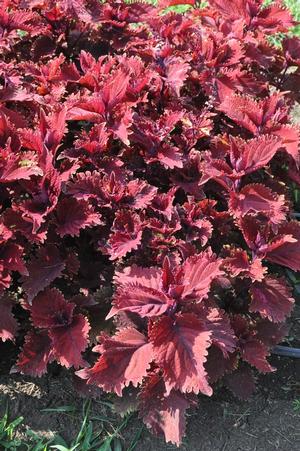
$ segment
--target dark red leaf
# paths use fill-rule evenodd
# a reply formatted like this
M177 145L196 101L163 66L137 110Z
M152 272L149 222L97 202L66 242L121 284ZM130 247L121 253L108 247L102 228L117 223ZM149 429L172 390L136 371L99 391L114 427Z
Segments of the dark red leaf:
M204 366L208 352L207 350L211 344L211 334L193 314L182 314L173 319L170 317L164 317L154 324L150 331L150 336L153 347L154 356L157 363L163 370L164 377L168 393L173 389L185 392L203 393L209 396L212 396L212 390L207 381L207 375Z
M278 235L279 239L276 237L271 243L266 246L266 253L265 258L270 261L287 267L295 271L300 270L300 223L296 221L291 221L280 226L278 230Z
M52 340L53 352L56 360L62 365L68 368L72 366L78 368L86 365L81 355L88 345L88 336L90 328L88 321L82 314L78 314L73 317L73 321L69 325L53 328L50 330L49 334Z
M29 275L23 278L23 288L27 295L28 302L31 302L35 296L57 278L60 277L64 269L65 265L59 254L57 247L53 245L49 245L40 249L37 256L31 259L27 266Z
M186 424L185 416L186 410L190 407L191 403L184 394L176 390L172 390L169 395L164 395L161 390L150 390L146 387L143 394L145 399L145 392L147 389L147 397L153 396L154 398L148 404L146 399L143 400L141 415L146 426L152 430L155 434L164 436L166 442L170 442L179 446L181 445L182 439L185 434ZM153 402L154 399L157 402Z
M56 210L56 216L57 232L62 238L66 235L79 236L81 230L99 225L101 224L101 214L94 212L93 208L87 201L83 200L79 200L72 198L66 198L59 203Z
M282 278L269 277L265 277L262 282L256 282L251 286L250 290L252 298L249 310L253 312L259 312L262 317L274 322L280 322L284 321L286 317L290 315L295 301L291 295L291 290Z
M53 360L53 351L51 345L51 341L46 331L39 332L39 333L32 330L27 334L25 338L25 342L22 350L18 357L16 365L17 370L24 374L32 376L39 377L46 373L47 369L47 364Z
M67 303L61 292L54 288L50 289L48 288L36 296L33 300L30 308L32 321L35 327L43 328L62 327L70 324L72 320L75 304L71 303Z
M0 299L0 307L1 311L0 322L0 337L2 341L10 340L14 341L15 336L18 328L18 324L13 314L12 315L13 302L11 298L10 299L5 293Z

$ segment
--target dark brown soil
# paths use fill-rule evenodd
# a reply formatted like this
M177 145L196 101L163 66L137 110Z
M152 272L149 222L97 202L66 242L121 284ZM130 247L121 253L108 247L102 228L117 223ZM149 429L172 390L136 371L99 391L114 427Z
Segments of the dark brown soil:
M200 397L198 409L190 412L188 419L187 437L180 449L190 451L194 450L209 451L295 451L300 449L300 411L293 410L293 401L300 398L300 360L282 357L272 356L272 364L278 368L278 372L259 377L257 393L247 402L238 401L225 389L221 387L216 390L213 398ZM80 415L74 417L57 413L41 412L42 409L68 405L77 406L79 413L82 409L83 401L74 390L68 372L62 371L56 375L46 376L40 379L33 379L19 375L4 375L4 367L0 365L0 415L4 412L6 401L8 401L11 418L22 415L25 419L18 435L24 435L25 429L29 428L37 433L49 438L58 433L70 442L78 432L81 420ZM164 442L144 430L136 448L137 451L161 451L178 449ZM141 422L134 416L122 435L125 450L127 450L132 439L141 426ZM93 401L91 413L111 418L114 422L118 421L109 408L99 402ZM300 310L299 305L295 311L290 337L297 344L300 333ZM8 349L0 348L1 354ZM107 430L113 431L108 423Z
M187 436L180 450L223 451L272 451L276 450L285 451L295 451L300 449L300 412L296 412L293 408L293 400L300 398L300 361L281 357L273 356L272 363L278 367L277 373L265 376L259 378L259 388L256 395L248 402L237 401L230 393L220 387L212 400L201 396L198 409L190 413L188 420ZM6 399L9 403L9 410L12 417L24 415L24 424L21 429L20 436L28 428L49 438L58 433L70 442L76 435L80 426L80 418L75 419L65 414L51 413L42 413L42 409L67 405L75 405L80 412L83 401L75 393L68 375L64 372L56 377L45 377L38 379L25 378L19 375L5 376L0 377L0 410L4 411ZM164 444L162 440L155 438L145 430L142 435L136 448L137 451L160 451L177 449L173 446ZM124 442L124 450L128 449L128 445L142 423L134 417L123 434ZM114 417L109 409L97 402L93 402L92 413L102 416Z

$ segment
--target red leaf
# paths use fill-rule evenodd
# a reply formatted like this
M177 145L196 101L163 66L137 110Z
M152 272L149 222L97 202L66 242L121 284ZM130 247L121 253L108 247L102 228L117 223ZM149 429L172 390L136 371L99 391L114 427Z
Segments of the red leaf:
M262 317L267 318L271 321L276 322L281 322L285 320L287 316L289 316L293 308L294 300L291 294L291 290L282 278L267 277L260 283L256 282L251 286L250 290L252 298L249 310L253 312L259 312Z
M128 204L135 209L143 209L147 207L151 202L154 198L157 192L157 188L148 184L144 180L136 179L129 182L126 187L126 193L124 201Z
M108 110L112 110L116 105L123 101L127 90L130 78L129 74L122 69L120 69L115 73L109 82L105 84L102 93L103 100Z
M276 371L269 363L266 359L267 356L269 356L269 352L264 344L258 340L254 338L253 339L249 338L246 342L241 345L241 355L242 359L251 365L255 367L260 371L264 373L269 372Z
M234 3L229 0L210 0L210 5L212 5L213 9L217 10L220 15L231 20L244 19L242 20L246 21L250 18L249 13L248 2L245 0L235 0Z
M300 271L300 223L296 221L291 221L288 223L282 224L278 229L278 233L277 237L266 246L266 251L265 258L269 261L285 266L295 271Z
M66 235L79 236L81 230L99 225L101 224L101 217L99 213L94 212L93 208L87 201L83 200L78 200L74 198L64 198L58 205L56 209L56 216L57 232L62 238Z
M174 208L173 204L177 188L175 187L171 189L166 193L157 194L154 198L152 202L150 207L157 215L161 215L166 217L170 221L174 212Z
M159 316L166 312L170 308L174 305L174 300L161 291L146 287L140 284L127 284L124 288L118 290L111 310L106 319L110 318L121 311L136 313L142 317L146 317Z
M28 152L16 153L9 148L1 151L0 158L0 183L9 183L20 180L26 180L30 179L34 175L42 175L43 173L42 169L38 167L37 159L36 155L32 152Z
M48 154L45 165L44 175L39 184L35 194L33 195L32 199L26 200L19 205L19 211L21 209L23 218L32 222L32 230L35 234L41 226L41 225L45 220L46 216L53 211L57 204L59 195L61 191L61 177L58 171L54 167L51 162L51 159Z
M283 49L285 53L285 56L288 62L292 65L298 65L300 61L300 41L298 37L296 36L292 36L294 37L287 37L283 39L282 44Z
M82 131L79 139L75 141L75 147L79 149L84 149L88 152L92 154L105 151L107 147L109 136L109 134L106 129L105 124L102 123L94 125L92 129L88 133L84 130Z
M52 340L53 352L55 357L60 364L68 368L73 367L77 368L86 364L82 358L81 354L86 348L88 344L88 336L90 328L88 321L82 314L78 314L73 317L73 321L69 325L53 328L50 330L49 334Z
M220 270L221 260L216 258L210 249L197 255L189 257L184 263L182 270L183 271L183 275L181 283L184 286L182 296L184 298L194 298L199 302L208 295L212 281L223 274L223 270Z
M231 372L236 369L238 361L237 354L230 354L226 356L222 353L221 349L213 345L209 350L207 360L205 363L205 368L208 374L209 381L213 384L223 377L226 373Z
M231 325L233 328L238 339L238 346L240 353L242 359L262 372L270 372L275 370L269 363L266 358L269 354L268 349L256 334L254 330L249 322L246 317L239 315L234 315L231 320Z
M282 341L285 336L287 335L288 331L288 326L283 323L277 323L271 322L265 319L257 323L257 338L264 343L267 347L273 347Z
M12 271L17 271L23 275L28 275L28 272L24 263L23 258L22 260L24 250L22 246L10 242L6 244L3 244L0 250L0 260L7 270Z
M161 269L157 268L144 268L133 265L125 268L121 271L116 270L114 277L114 281L119 285L126 287L126 285L139 284L145 287L155 290L161 290Z
M272 4L265 8L261 8L259 13L254 22L256 26L261 27L265 30L272 31L273 33L278 32L287 32L295 23L292 15L289 9L284 9L280 3L276 4Z
M282 139L282 147L284 147L286 151L294 160L299 168L300 161L299 140L299 129L294 126L290 125L281 125L276 127L271 132Z
M9 228L13 229L15 233L19 232L21 234L32 243L42 243L46 240L47 233L45 225L44 223L41 228L35 233L32 229L32 222L27 218L23 219L22 212L17 209L16 205L14 209L6 209L4 215L3 215L5 223Z
M154 375L146 385L144 386L140 397L141 401L139 406L141 411L140 415L147 427L151 429L156 435L164 435L166 442L170 442L179 446L185 433L186 424L185 415L186 410L190 407L191 401L183 394L178 391L172 390L168 396L164 392L164 384L162 383L160 378Z
M267 268L262 266L262 262L258 258L250 262L248 257L247 252L241 249L230 249L230 256L225 258L223 261L223 264L232 277L248 277L255 281L261 281L263 278Z
M43 328L62 327L70 324L72 320L75 304L71 303L67 303L61 292L54 288L50 289L48 288L33 299L32 304L30 308L32 321L35 327Z
M4 149L7 148L12 158L14 157L13 153L17 153L20 149L21 145L19 137L17 132L15 128L10 123L8 119L4 113L0 109L0 148Z
M232 353L236 347L236 338L234 333L231 327L229 319L225 312L217 308L208 308L207 311L207 319L206 317L207 328L211 333L211 339L213 344L218 347L223 353L225 357L228 357L228 353Z
M275 136L264 135L251 140L245 141L238 138L231 138L231 142L230 159L236 171L239 176L253 172L267 165L276 153L282 146L281 140Z
M47 365L52 359L53 361L51 342L46 331L43 331L38 333L34 331L30 331L26 336L24 345L22 350L18 357L18 360L16 366L17 370L24 374L36 377L36 376L41 377L47 370Z
M237 218L247 215L258 215L259 212L264 215L274 224L279 224L285 220L287 208L284 196L282 195L278 195L266 186L262 184L255 184L247 185L242 188L239 193L230 192L229 208Z
M10 340L14 341L14 338L17 332L18 324L15 318L12 313L13 303L11 299L5 294L0 298L0 308L1 312L0 319L0 339L3 341Z
M91 99L89 98L85 101L83 100L79 102L70 109L67 114L67 120L76 121L83 121L83 120L100 123L103 122L103 115L105 111L105 106L103 100L101 96L95 96Z
M183 314L177 315L175 320L170 317L164 317L154 324L150 331L150 338L153 345L154 356L157 364L162 368L168 393L173 389L177 389L183 392L193 392L196 394L201 392L209 396L212 395L212 390L207 381L207 375L204 366L208 352L207 350L211 344L210 334L194 314Z
M57 278L60 277L65 267L64 263L60 257L58 249L55 245L49 245L39 249L37 256L31 259L27 266L29 274L28 276L22 278L23 284L23 288L27 295L28 302L31 302L35 296Z
M262 124L263 120L263 111L259 103L250 97L244 96L233 95L231 96L227 96L218 108L239 125L247 129L254 134L256 134L258 127ZM237 4L232 4L232 7L235 8Z
M147 341L145 336L133 328L128 328L120 331L113 337L106 337L102 340L102 344L94 348L95 352L100 352L103 354L92 368L83 370L77 373L81 377L88 380L88 383L94 384L102 388L106 391L114 391L118 396L122 396L122 389L132 383L135 387L140 383L145 376L152 358L152 346Z
M142 224L139 216L129 211L125 211L119 210L116 215L114 223L112 228L113 232L110 236L106 246L105 247L106 252L110 254L110 259L113 260L123 257L128 253L136 249L140 245L142 238Z
M189 5L194 6L196 2L195 0L159 0L158 5L160 8L164 9L172 6L181 5Z
M170 57L165 59L164 63L166 74L166 79L165 77L166 82L175 92L178 97L180 94L180 90L184 83L187 77L187 73L190 68L189 64L178 58Z

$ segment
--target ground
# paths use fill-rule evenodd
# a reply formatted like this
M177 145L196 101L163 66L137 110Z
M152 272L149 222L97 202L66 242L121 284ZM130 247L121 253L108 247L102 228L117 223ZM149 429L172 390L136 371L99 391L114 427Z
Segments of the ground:
M200 397L198 409L190 412L188 418L187 437L179 450L224 451L295 451L300 449L300 411L294 408L294 401L300 398L300 360L283 357L272 356L271 361L278 372L259 376L257 393L247 402L238 401L223 387L218 388L213 398ZM74 390L69 374L63 370L40 379L33 379L19 375L7 375L7 367L0 367L0 414L3 414L7 400L11 419L23 415L24 420L17 434L21 438L25 438L25 431L29 429L40 435L50 438L58 433L69 443L77 435L82 419L81 413L83 401ZM131 444L137 442L135 451L163 451L179 449L174 446L165 444L161 439L153 437L146 429L142 430L140 437L136 438L141 430L141 422L134 414L120 434L120 441L125 451L133 449ZM111 408L106 403L107 397L92 402L90 417L96 430L99 426L109 434L123 421L112 412ZM300 336L300 307L296 306L290 333L291 338ZM42 412L43 409L55 408L67 405L68 412ZM3 345L0 345L0 353L4 351Z

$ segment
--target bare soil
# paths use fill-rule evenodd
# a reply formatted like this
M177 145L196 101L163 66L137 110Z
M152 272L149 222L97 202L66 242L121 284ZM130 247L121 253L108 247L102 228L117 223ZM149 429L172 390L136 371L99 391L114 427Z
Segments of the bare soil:
M257 393L247 402L238 401L229 391L222 387L217 388L212 399L201 396L197 410L191 411L187 419L187 435L180 450L198 451L295 451L300 449L300 411L293 410L293 401L300 398L300 360L283 357L272 356L271 361L277 369L276 373L259 376ZM18 434L22 437L28 428L48 438L58 433L69 442L75 437L80 427L80 418L74 418L65 414L42 412L43 409L67 405L72 405L81 410L83 402L73 387L70 375L63 370L39 379L34 379L15 374L7 375L7 362L2 361L2 367L0 361L0 415L4 412L7 400L9 405L9 411L12 418L22 415L25 419ZM144 429L135 451L162 451L179 449L171 445L164 443L162 439L156 438ZM134 416L122 434L124 450L127 450L132 439L141 426L141 421ZM290 336L291 344L299 345L300 331L300 307L296 306ZM91 413L117 421L110 408L93 400ZM3 343L0 347L0 355L7 355L9 345Z
M273 356L272 362L278 369L277 373L260 377L258 392L247 402L237 401L229 392L221 387L212 399L201 397L199 401L199 407L188 416L187 437L180 449L185 450L218 451L275 451L295 451L300 449L300 412L293 409L293 400L300 397L300 364L299 360ZM43 409L65 405L75 405L80 410L83 401L74 390L68 374L64 372L57 376L46 376L40 379L25 378L19 375L0 376L0 409L2 414L5 408L5 401L8 400L11 418L21 415L25 418L19 434L24 435L25 429L29 428L35 432L49 438L58 433L69 442L75 437L80 427L80 419L75 420L65 414L40 412ZM144 429L136 449L138 451L161 451L178 449L171 445L167 445L160 439L154 437ZM142 422L134 417L123 434L125 451ZM101 404L93 402L92 413L101 416L113 417L111 411Z

